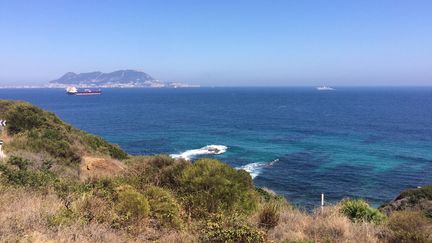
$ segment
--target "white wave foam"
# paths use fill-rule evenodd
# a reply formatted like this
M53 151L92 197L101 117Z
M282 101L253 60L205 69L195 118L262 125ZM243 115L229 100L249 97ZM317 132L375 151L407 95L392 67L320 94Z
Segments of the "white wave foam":
M262 173L262 169L265 168L270 167L275 163L279 161L279 159L275 159L275 160L268 162L256 162L248 164L238 167L235 168L238 169L242 169L249 173L253 179Z
M177 159L182 158L188 160L190 160L195 157L200 155L213 154L221 154L226 152L227 148L227 146L221 145L208 145L201 148L197 149L188 150L182 153L178 154L171 154L170 156L173 158Z

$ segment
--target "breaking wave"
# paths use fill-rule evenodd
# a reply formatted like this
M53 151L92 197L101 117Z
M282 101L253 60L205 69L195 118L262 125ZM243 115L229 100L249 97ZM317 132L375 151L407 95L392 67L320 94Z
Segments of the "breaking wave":
M214 154L221 154L226 152L227 148L227 146L221 145L208 145L201 148L197 149L188 150L182 153L169 155L173 158L177 159L181 158L183 159L190 160L196 156Z
M275 159L275 160L268 162L256 162L248 164L238 167L235 168L238 169L242 169L249 173L253 179L262 173L262 169L265 168L271 167L273 164L279 161L279 159Z

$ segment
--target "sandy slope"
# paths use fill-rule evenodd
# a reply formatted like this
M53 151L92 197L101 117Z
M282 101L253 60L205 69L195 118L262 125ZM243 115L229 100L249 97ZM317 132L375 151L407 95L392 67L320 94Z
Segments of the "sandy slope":
M104 177L116 175L120 174L124 169L124 165L117 160L106 158L87 156L83 156L82 161L80 167L80 180L84 181L88 178L93 177Z

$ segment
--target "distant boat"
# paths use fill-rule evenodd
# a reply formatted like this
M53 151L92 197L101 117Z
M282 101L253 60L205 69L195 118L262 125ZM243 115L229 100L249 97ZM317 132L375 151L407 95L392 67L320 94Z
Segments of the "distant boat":
M102 93L101 90L93 90L89 89L79 90L75 87L69 87L67 88L66 89L66 93L70 95L82 96L89 95L100 95Z
M327 91L334 90L336 89L326 86L322 86L315 88L320 91Z

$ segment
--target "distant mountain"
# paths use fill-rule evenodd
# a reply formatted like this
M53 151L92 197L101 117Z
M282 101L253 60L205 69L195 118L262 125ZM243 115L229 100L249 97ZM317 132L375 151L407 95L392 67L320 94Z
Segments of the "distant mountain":
M86 87L105 87L109 88L126 87L152 87L156 88L171 87L177 88L178 87L195 87L195 86L182 83L169 83L157 80L148 74L147 73L134 70L120 70L109 73L95 72L81 73L77 74L72 72L68 72L58 79L49 82L49 87L65 87L69 86Z

